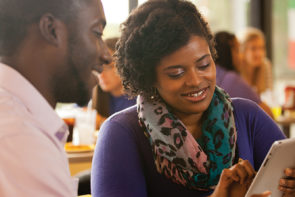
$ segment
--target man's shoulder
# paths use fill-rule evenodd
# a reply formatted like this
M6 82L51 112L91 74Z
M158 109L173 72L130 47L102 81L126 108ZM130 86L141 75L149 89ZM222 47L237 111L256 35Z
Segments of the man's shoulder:
M2 192L13 194L20 194L22 190L22 195L26 195L32 192L32 195L38 193L43 194L47 194L62 196L66 194L69 196L73 196L74 190L73 184L71 181L67 165L67 159L64 154L59 150L39 132L31 132L36 128L23 127L23 129L18 131L14 130L5 133L7 134L1 138L0 150L0 154L3 161L0 165L1 169L5 169L4 171L0 169L0 173L5 176L18 177L16 180L2 182L0 183L7 186ZM15 184L20 184L23 186L20 190L16 189ZM27 182L28 178L33 181ZM2 131L0 133L1 136Z
M30 119L25 107L14 97L8 94L2 90L0 88L0 137L7 133L10 133L10 135L16 131L22 130L24 132L27 130L31 130L27 128L30 124L25 124Z

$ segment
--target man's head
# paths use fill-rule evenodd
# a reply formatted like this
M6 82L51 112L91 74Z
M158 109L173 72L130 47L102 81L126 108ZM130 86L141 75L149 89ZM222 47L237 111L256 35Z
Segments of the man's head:
M73 19L74 13L72 10L76 9L75 1L59 0L49 0L51 1L43 0L28 0L24 1L20 0L0 0L0 24L1 28L0 35L0 52L1 56L5 55L9 55L13 54L19 45L21 41L25 38L27 31L27 26L34 23L38 23L41 18L45 13L49 13L63 21L68 23L69 21Z
M2 0L0 3L0 51L1 61L13 67L29 80L45 97L52 106L57 102L76 102L81 105L86 104L90 97L92 88L95 84L95 80L91 73L94 70L99 70L99 67L110 61L110 56L107 49L101 37L106 22L102 6L99 0L11 0Z

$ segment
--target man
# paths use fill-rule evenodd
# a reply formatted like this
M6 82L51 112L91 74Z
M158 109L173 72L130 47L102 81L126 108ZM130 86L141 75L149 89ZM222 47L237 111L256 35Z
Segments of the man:
M111 59L107 49L101 38L106 21L100 0L0 0L0 7L0 128L0 196L76 196L77 184L72 179L69 172L67 159L63 146L68 134L67 127L53 110L57 102L76 102L81 105L86 104L90 97L92 88L95 84L95 80L91 72L98 72L103 64L107 64Z

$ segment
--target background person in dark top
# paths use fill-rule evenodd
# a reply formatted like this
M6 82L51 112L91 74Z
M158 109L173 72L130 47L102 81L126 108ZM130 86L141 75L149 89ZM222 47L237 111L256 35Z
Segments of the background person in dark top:
M217 57L215 61L216 63L216 84L225 90L232 97L237 97L246 98L251 100L255 102L269 115L273 118L273 115L271 110L267 104L261 101L260 97L247 83L239 74L238 71L239 64L241 64L240 53L240 48L239 43L235 35L231 33L225 31L221 31L216 33L214 37L216 44Z

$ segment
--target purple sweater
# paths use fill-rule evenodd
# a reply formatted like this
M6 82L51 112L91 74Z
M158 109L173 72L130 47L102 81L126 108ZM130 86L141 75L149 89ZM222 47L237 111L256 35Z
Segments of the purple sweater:
M139 127L137 114L135 105L110 117L103 125L100 130L92 164L91 187L93 197L156 197L173 196L178 197L182 196L189 197L207 196L211 192L202 192L188 189L181 185L176 184L157 172L154 163L151 147L141 128ZM270 147L274 141L285 138L284 134L280 130L270 117L263 112L254 102L244 99L237 98L233 99L234 113L238 137L237 141L239 157L249 160L256 170L259 168Z

